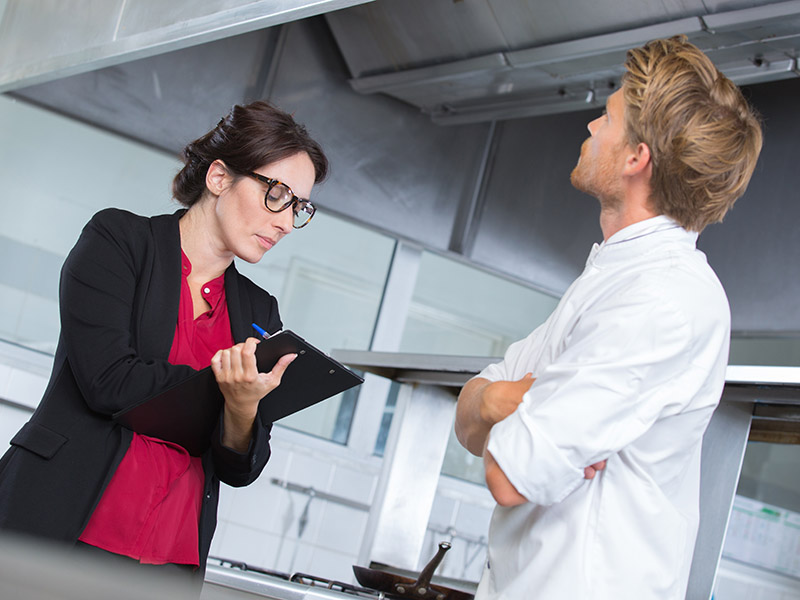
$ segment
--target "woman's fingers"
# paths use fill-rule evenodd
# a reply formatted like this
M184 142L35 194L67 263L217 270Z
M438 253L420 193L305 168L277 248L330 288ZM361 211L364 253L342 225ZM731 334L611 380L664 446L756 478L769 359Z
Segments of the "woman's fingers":
M273 389L279 385L285 371L289 364L297 358L296 352L291 354L283 355L273 367L271 371L268 375L274 384Z
M298 355L293 353L282 356L269 373L259 373L255 353L258 342L257 338L248 338L245 342L217 352L212 359L211 366L218 383L226 385L226 390L238 396L243 393L247 396L255 394L260 398L267 394L278 386L287 367Z

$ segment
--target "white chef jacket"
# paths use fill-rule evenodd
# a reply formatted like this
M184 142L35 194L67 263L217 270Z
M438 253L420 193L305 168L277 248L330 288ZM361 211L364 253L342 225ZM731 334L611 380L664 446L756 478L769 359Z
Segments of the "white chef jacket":
M492 380L518 380L530 371L537 378L516 411L492 428L488 448L508 478L528 502L513 508L496 507L491 521L487 565L475 600L664 600L684 599L698 524L701 439L721 395L729 350L730 312L724 289L696 246L697 233L688 232L668 217L660 216L627 227L592 249L583 274L571 285L549 319L526 338L511 345L502 362L489 366L477 376ZM607 468L591 480L584 480L583 467L608 458Z

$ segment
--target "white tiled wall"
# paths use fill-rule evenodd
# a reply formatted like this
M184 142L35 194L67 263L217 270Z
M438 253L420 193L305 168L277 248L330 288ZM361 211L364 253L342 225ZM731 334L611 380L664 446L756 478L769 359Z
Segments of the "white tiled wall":
M345 447L275 426L271 443L272 455L261 477L248 487L233 489L223 485L217 532L210 552L214 555L284 572L304 572L335 579L352 581L352 565L356 563L367 520L367 511L290 490L272 482L273 479L322 492L368 506L374 492L380 465L379 459L357 461L348 457ZM306 522L301 531L301 521L305 512Z
M376 487L380 466L380 459L357 459L349 456L346 448L276 426L273 432L271 459L260 479L246 488L233 489L223 486L217 531L211 551L213 555L283 572L304 572L341 581L354 582L352 567L356 563L367 523L367 511L308 496L302 493L288 490L271 482L272 478L306 487L369 506ZM442 477L434 506L419 566L423 566L435 553L439 541L450 541L453 545L436 574L476 581L480 575L485 557L484 542L492 507L488 492L483 487ZM306 505L308 519L301 536L299 524Z

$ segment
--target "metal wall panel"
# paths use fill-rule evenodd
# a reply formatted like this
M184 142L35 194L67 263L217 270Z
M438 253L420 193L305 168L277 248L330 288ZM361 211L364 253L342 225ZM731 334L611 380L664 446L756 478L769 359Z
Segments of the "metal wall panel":
M800 336L800 200L800 170L797 165L800 134L800 78L746 87L745 93L762 116L764 123L764 146L755 172L747 191L721 224L709 226L700 236L698 246L705 252L725 287L730 300L734 330L744 334Z
M463 252L465 260L557 295L579 274L592 243L601 239L597 201L573 189L568 179L587 133L585 124L597 114L595 110L482 124L440 127L408 105L382 95L360 96L349 87L347 70L324 19L315 18L187 49L21 90L18 95L172 152L213 125L231 104L266 95L296 116L326 148L332 162L332 176L314 194L322 209L440 252ZM709 227L699 242L729 292L735 331L745 334L800 335L800 268L794 257L800 256L800 171L796 167L800 122L796 109L800 79L751 86L747 92L766 119L765 148L750 188L723 225Z
M451 0L378 0L373 3L325 15L353 76L393 71L468 58L498 51L526 48L626 29L706 13L702 0L676 0L665 2L642 2L638 0L570 0L566 2L543 2L539 0L488 0L484 2L455 2ZM734 0L727 3L728 9L753 5L752 1Z
M413 108L384 96L360 96L347 85L347 73L324 21L310 20L288 25L288 35L275 77L273 99L280 105L290 109L324 147L332 162L332 177L315 192L318 203L329 211L439 250L447 250L456 215L463 200L469 199L478 169L489 124L445 128L437 126Z
M581 144L588 135L586 124L598 115L597 111L584 111L578 113L505 121L498 125L499 137L484 196L481 200L483 209L470 258L476 262L529 282L540 288L560 295L581 271L593 243L603 239L599 224L599 205L596 200L572 188L568 176L578 160Z
M176 154L190 140L206 132L235 103L267 97L296 116L322 144L332 162L331 178L314 192L321 209L410 240L428 248L447 250L460 205L469 202L490 124L441 128L414 109L387 97L358 95L347 83L347 72L324 20L310 19L274 28L241 35L15 91L14 95Z

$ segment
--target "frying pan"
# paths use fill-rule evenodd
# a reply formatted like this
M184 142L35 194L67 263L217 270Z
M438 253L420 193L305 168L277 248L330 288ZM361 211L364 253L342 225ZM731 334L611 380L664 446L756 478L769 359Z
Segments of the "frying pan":
M395 598L427 600L472 600L474 595L464 591L454 589L436 584L429 584L434 572L451 546L449 542L440 542L438 552L423 569L416 580L412 578L373 568L368 568L354 565L353 570L357 580L363 586L381 591Z

